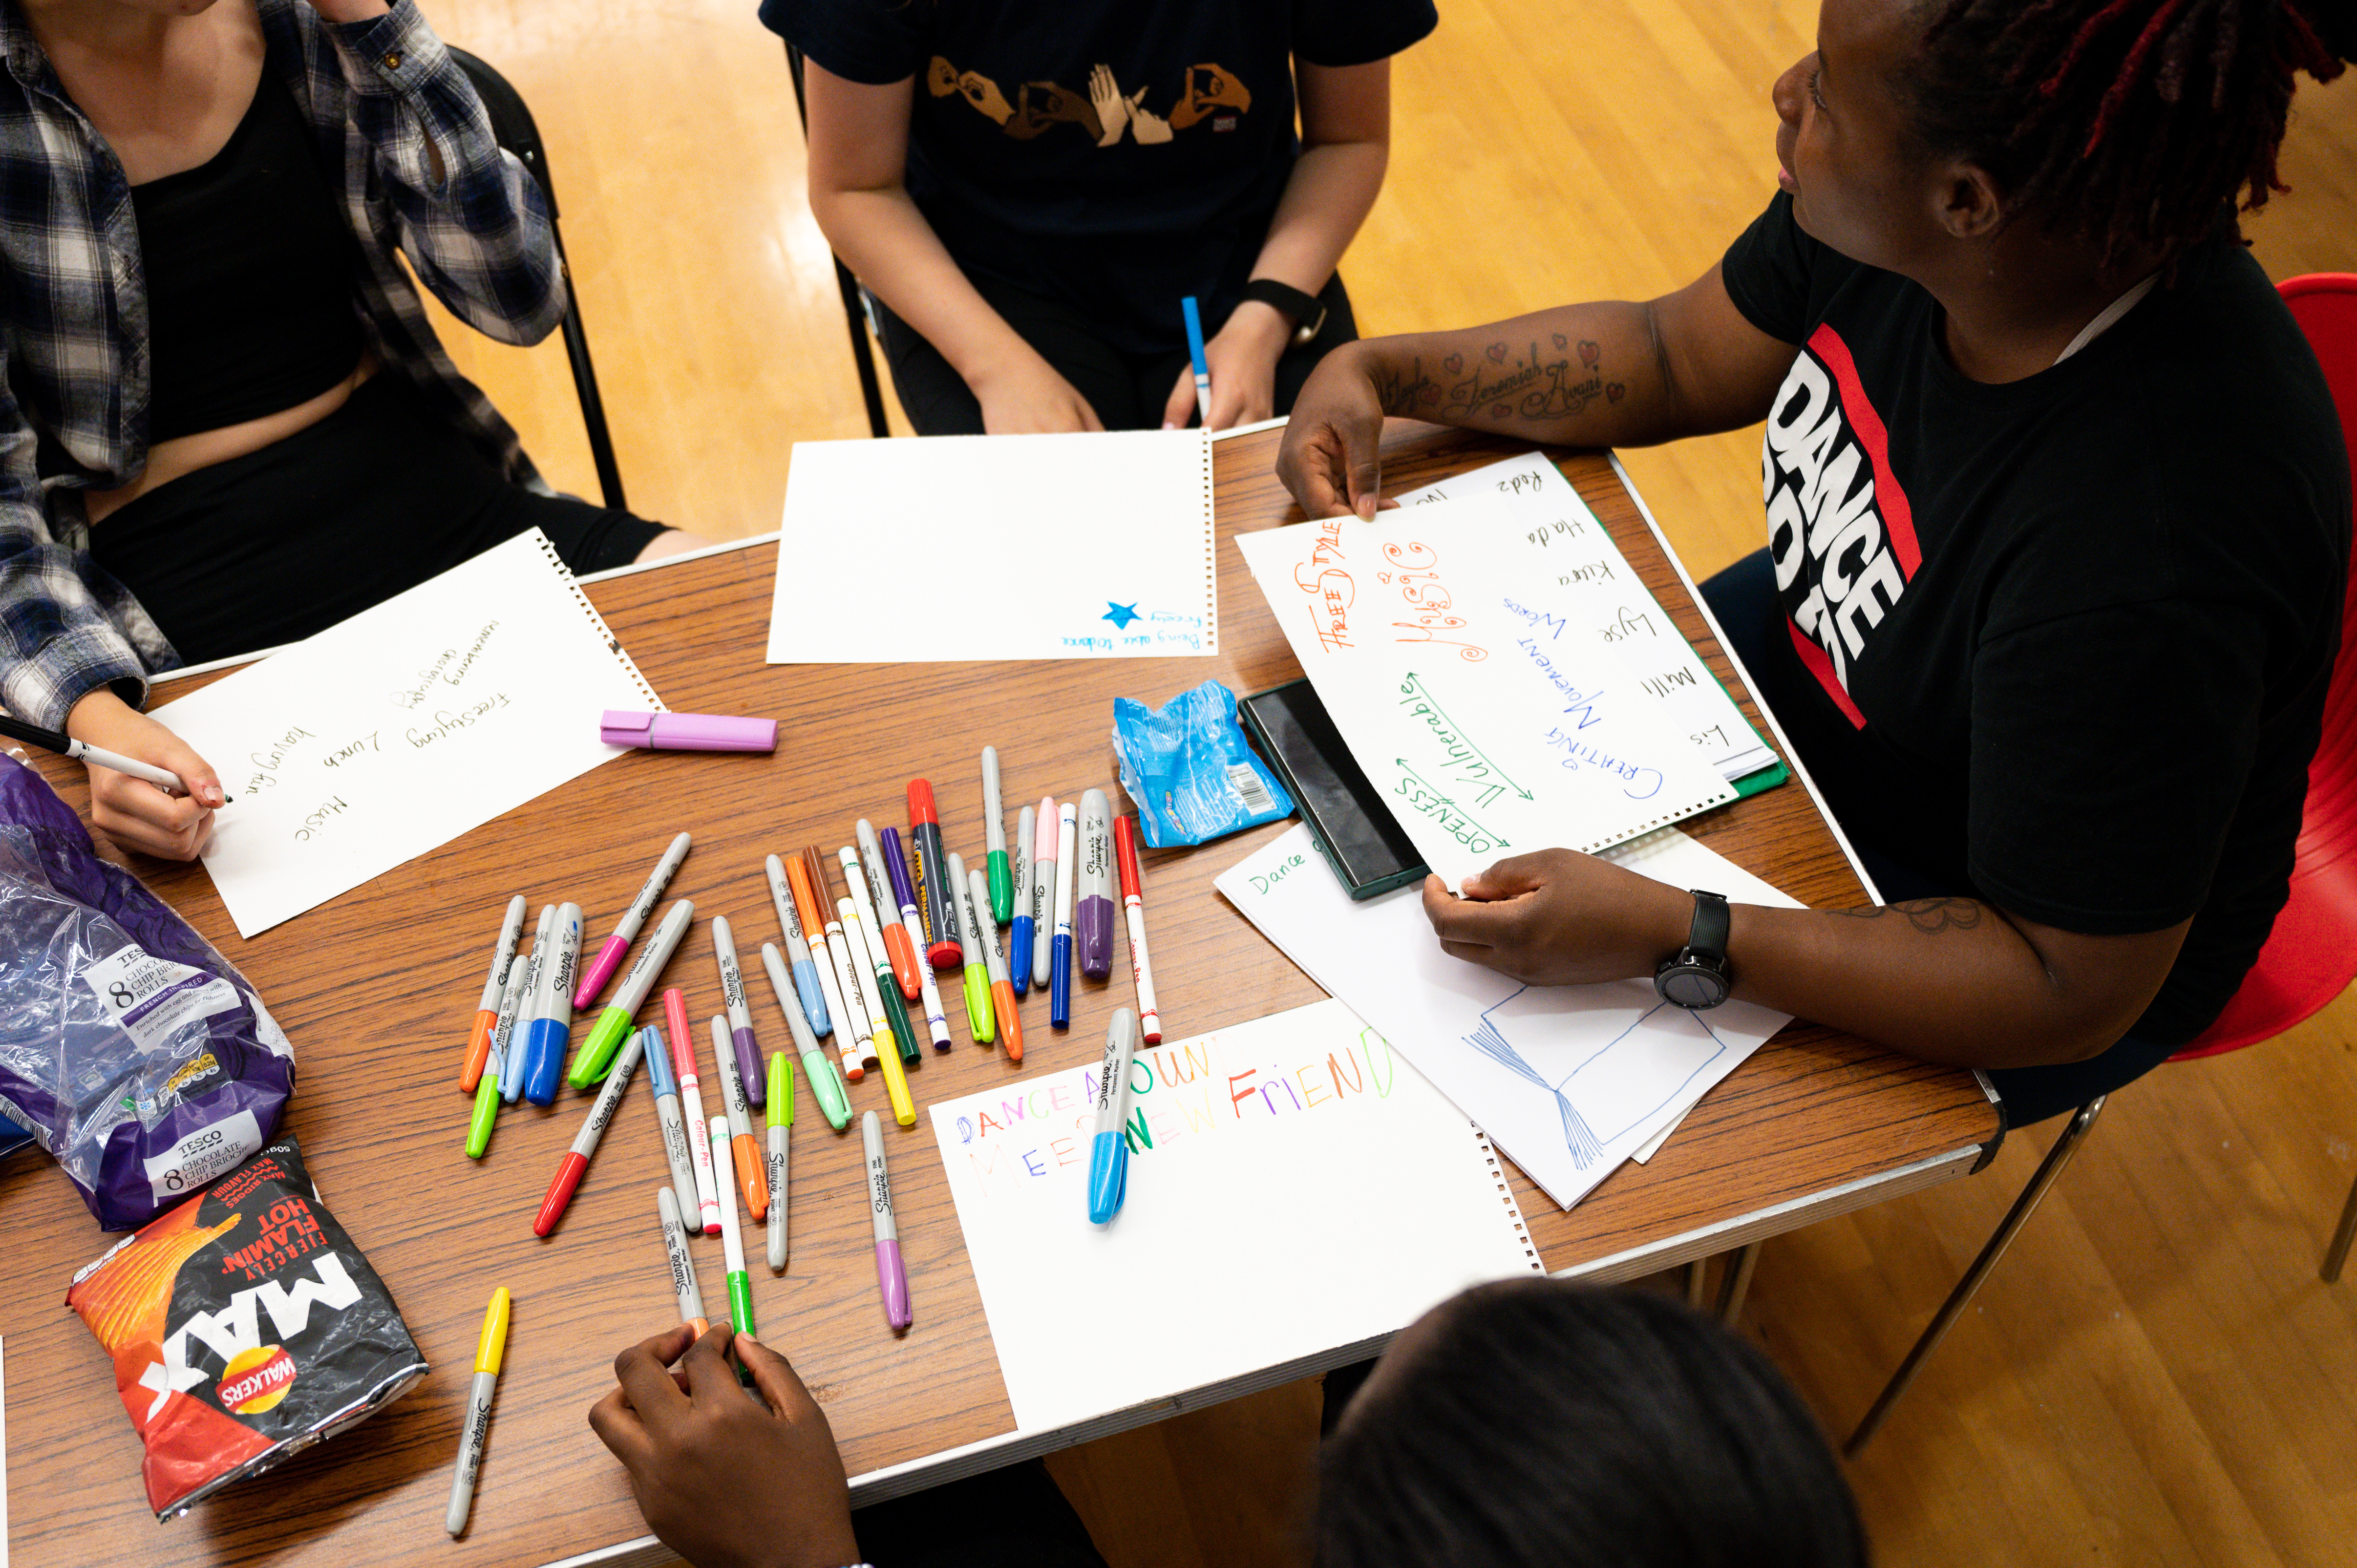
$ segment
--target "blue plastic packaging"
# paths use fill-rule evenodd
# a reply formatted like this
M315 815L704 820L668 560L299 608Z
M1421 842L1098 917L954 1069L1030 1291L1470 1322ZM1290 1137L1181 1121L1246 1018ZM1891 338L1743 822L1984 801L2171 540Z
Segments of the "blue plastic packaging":
M1146 844L1158 848L1208 842L1293 815L1290 795L1249 745L1239 725L1235 695L1217 681L1207 681L1156 710L1130 699L1115 699L1114 734L1123 786L1136 807Z

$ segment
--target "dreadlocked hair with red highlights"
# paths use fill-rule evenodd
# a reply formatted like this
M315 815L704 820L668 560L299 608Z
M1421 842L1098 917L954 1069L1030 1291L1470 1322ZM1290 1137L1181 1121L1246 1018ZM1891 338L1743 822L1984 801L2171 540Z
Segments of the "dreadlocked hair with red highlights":
M2276 162L2298 71L2328 81L2357 48L2357 0L1923 0L1928 24L1901 84L1918 137L1936 155L1964 156L1988 172L2004 193L2007 221L2027 215L2059 235L2100 242L2106 262L2136 249L2154 249L2165 262L2211 234L2233 205L2254 211L2282 189Z

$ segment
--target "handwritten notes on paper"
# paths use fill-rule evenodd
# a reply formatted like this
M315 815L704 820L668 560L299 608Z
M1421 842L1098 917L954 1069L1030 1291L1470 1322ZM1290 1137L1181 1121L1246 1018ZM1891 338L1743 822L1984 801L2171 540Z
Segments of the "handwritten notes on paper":
M1569 623L1535 595L1529 569L1498 562L1495 537L1523 519L1504 499L1474 499L1381 513L1372 524L1348 517L1239 535L1236 541L1337 728L1427 864L1452 885L1503 855L1562 844L1591 853L1736 797L1705 756L1676 739L1612 653L1562 633Z
M879 662L1161 657L1215 654L1218 642L1211 450L1201 431L1127 432L795 443L784 502L768 662Z
M154 714L215 766L232 801L219 813L204 861L241 935L248 938L388 871L621 754L599 741L597 718L604 708L660 708L662 703L537 529L159 710Z
M1473 497L1501 498L1512 503L1479 536L1454 534L1451 542L1481 549L1492 570L1507 570L1523 588L1521 613L1537 636L1557 642L1565 636L1612 651L1630 685L1651 702L1664 727L1706 756L1728 782L1776 763L1776 757L1744 719L1737 704L1627 564L1609 533L1560 471L1540 453L1465 472L1401 496L1403 505L1415 506Z
M1648 981L1562 987L1528 986L1441 951L1414 888L1353 903L1318 854L1305 826L1297 826L1217 877L1220 891L1315 982L1377 1029L1557 1202L1569 1208L1622 1162L1641 1153L1788 1020L1787 1016L1738 1001L1693 1015L1662 1002ZM1606 853L1605 857L1674 886L1710 887L1737 902L1796 907L1795 901L1672 828Z
M931 1107L932 1122L1018 1428L1037 1430L1236 1380L1394 1331L1466 1285L1541 1267L1485 1141L1466 1118L1341 1004L1327 1002L1139 1052L1132 1068L1131 1159L1124 1209L1103 1228L1087 1221L1088 1158L1098 1067L1045 1074Z

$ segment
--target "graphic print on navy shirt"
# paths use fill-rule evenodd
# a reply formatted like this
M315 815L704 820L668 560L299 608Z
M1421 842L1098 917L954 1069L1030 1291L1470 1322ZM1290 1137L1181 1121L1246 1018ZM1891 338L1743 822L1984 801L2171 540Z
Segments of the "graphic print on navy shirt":
M1907 496L1890 467L1887 428L1861 385L1851 350L1829 322L1817 325L1778 392L1768 420L1762 450L1763 494L1778 587L1797 655L1855 728L1865 728L1866 718L1849 694L1852 668L1920 568L1921 558Z

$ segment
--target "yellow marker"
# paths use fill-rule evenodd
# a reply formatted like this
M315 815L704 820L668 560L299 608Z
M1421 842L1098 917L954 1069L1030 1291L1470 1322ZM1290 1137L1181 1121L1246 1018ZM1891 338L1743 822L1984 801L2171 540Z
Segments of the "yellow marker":
M453 1537L461 1534L467 1526L476 1483L484 1454L491 1405L511 1316L511 1296L504 1286L493 1290L479 1340L459 1455L445 1528Z
M838 899L839 920L845 932L851 962L845 983L856 1000L846 999L847 1007L865 1010L870 1026L873 1055L884 1076L888 1099L899 1124L912 1127L917 1117L904 1068L878 989L889 978L888 956L879 968L866 931L851 897Z

